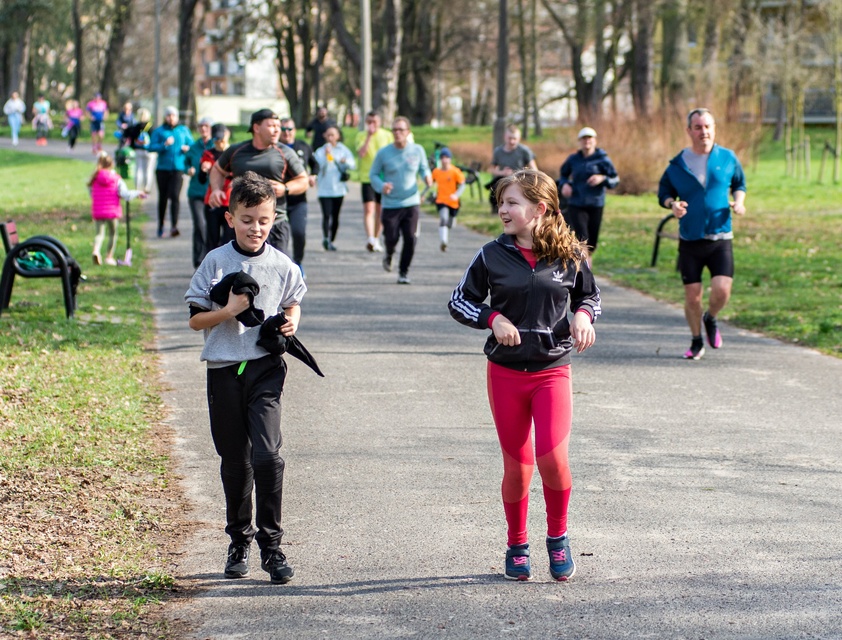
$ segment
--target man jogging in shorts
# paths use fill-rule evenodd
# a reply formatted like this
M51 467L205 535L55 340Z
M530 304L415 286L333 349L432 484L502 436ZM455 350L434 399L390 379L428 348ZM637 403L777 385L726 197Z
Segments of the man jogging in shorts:
M279 145L281 126L279 116L269 109L261 109L251 115L250 126L252 140L233 145L225 150L213 166L209 174L211 191L208 202L211 207L219 207L226 195L223 188L227 177L237 178L250 170L268 179L274 188L276 197L276 218L268 239L269 244L289 256L290 225L287 216L286 196L304 194L309 186L308 176L298 155L286 145Z
M658 195L660 206L670 209L679 221L679 269L685 289L685 316L692 334L692 344L683 357L698 361L705 353L701 332L704 325L708 343L714 350L722 346L722 339L717 326L716 317L730 299L734 270L732 239L731 211L738 215L745 214L746 185L743 169L734 152L715 144L715 121L709 109L697 108L690 112L687 119L687 133L692 143L671 160L660 181ZM711 273L711 290L707 309L703 314L702 297L702 272L706 266Z

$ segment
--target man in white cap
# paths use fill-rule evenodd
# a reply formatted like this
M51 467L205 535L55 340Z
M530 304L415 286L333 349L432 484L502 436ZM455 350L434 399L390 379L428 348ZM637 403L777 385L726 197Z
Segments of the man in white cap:
M167 204L170 201L171 227L171 238L180 235L178 228L179 202L183 179L183 175L186 170L186 155L194 141L188 128L179 123L179 112L175 107L170 106L165 109L164 124L152 131L149 151L158 154L156 173L158 192L158 237L162 237Z
M592 127L583 127L577 135L580 150L567 158L561 168L559 181L560 195L567 200L567 205L564 209L564 218L579 240L586 243L590 254L596 250L603 212L606 188L615 188L620 182L616 169L605 151L597 146L597 133Z

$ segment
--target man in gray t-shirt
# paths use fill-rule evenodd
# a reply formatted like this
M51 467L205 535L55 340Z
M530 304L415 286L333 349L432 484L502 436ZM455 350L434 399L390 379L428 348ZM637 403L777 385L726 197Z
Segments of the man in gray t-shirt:
M520 143L521 136L520 131L515 125L509 125L506 129L504 137L504 144L494 149L490 169L492 180L487 186L491 190L490 201L494 214L498 213L495 192L497 182L502 178L522 169L527 168L537 170L534 153L526 146Z

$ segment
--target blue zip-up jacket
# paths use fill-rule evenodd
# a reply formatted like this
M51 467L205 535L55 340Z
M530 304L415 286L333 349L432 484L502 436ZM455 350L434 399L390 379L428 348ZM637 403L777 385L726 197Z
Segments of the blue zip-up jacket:
M690 241L701 240L709 236L732 232L730 199L733 192L746 190L745 176L741 164L733 151L715 144L708 158L706 176L706 186L704 187L686 165L680 153L671 160L660 181L658 193L659 204L665 208L664 201L669 198L679 198L687 203L687 214L679 219L679 234L682 239Z
M185 159L186 155L180 148L185 145L189 146L193 144L193 139L189 130L186 126L178 124L174 127L165 124L155 128L152 132L148 150L158 154L156 169L160 170L185 172L186 168ZM171 135L174 139L174 143L168 146L164 143Z
M605 188L615 188L620 182L616 169L605 151L598 147L590 156L586 156L580 151L570 155L561 167L558 185L559 193L564 184L570 184L573 192L568 200L568 205L583 207L603 207L605 200ZM608 178L596 187L589 186L586 181L593 175L604 175Z
M490 361L508 368L532 372L569 364L573 345L568 317L568 301L571 312L583 310L588 312L594 322L601 313L600 293L588 264L583 261L578 271L571 260L566 265L559 260L548 263L541 259L533 269L515 245L513 237L504 234L482 247L476 255L452 295L448 305L451 316L461 324L481 330L489 330L488 320L496 310L516 325L521 337L521 345L507 346L498 343L492 332L487 338L484 351Z

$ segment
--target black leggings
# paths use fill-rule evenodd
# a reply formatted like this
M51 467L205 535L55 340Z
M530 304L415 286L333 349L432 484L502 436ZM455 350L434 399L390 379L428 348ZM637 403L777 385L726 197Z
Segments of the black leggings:
M322 209L322 223L323 237L328 239L332 242L335 240L339 226L339 217L344 197L319 197L319 201Z
M156 176L159 195L158 204L158 228L159 232L163 230L164 223L168 199L170 202L171 229L177 229L179 214L179 200L182 187L183 175L182 171L168 170L156 170Z

